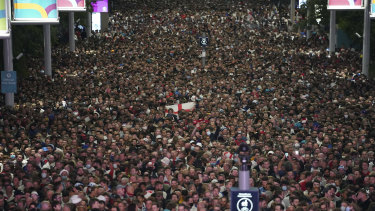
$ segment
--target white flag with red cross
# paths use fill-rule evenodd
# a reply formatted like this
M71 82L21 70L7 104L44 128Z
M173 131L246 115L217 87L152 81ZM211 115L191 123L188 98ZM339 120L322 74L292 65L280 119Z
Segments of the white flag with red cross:
M179 114L177 113L182 110L189 111L190 111L194 110L195 106L195 102L187 102L189 103L177 104L166 106L165 105L166 110L165 111L167 115L169 109L173 109L173 113L175 114Z

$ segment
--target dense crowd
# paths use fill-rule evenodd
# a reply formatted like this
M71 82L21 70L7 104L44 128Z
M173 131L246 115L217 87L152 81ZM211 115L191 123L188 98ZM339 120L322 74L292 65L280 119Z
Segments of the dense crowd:
M358 52L348 49L339 49L334 55L328 56L326 35L319 32L309 39L287 30L287 7L268 1L225 1L213 0L203 5L198 1L179 1L171 6L171 1L149 2L117 2L110 14L109 29L103 32L94 32L93 37L77 42L77 50L72 54L65 46L53 49L54 76L50 78L44 75L41 61L35 60L29 68L30 77L20 81L15 109L1 108L0 119L0 210L179 210L230 210L230 188L238 186L239 161L238 146L245 141L250 147L250 186L260 188L260 210L375 210L374 124L374 100L375 82L360 74L361 58ZM209 44L206 48L206 66L202 67L202 50L198 38L204 34L209 37ZM186 110L183 105L194 105Z

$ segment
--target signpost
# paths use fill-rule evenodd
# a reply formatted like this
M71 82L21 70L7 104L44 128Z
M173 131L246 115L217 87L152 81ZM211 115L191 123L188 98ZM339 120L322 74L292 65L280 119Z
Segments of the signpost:
M245 143L241 143L239 147L239 156L241 164L239 174L239 188L235 187L231 188L231 211L259 211L259 188L250 187L249 181L250 177L250 173L248 165L248 162L250 158L250 150L249 146Z
M14 93L18 92L17 91L17 76L16 71L1 71L1 92L5 94L5 105L13 108L14 106ZM5 61L5 65L3 66L7 66L9 65L9 61ZM7 45L6 42L8 41L4 40L4 44ZM13 66L13 63L10 64Z
M99 30L97 31L106 30L108 27L108 17L109 19L108 13L109 9L108 8L108 0L98 0L95 2L91 2L92 7L93 9L92 13L89 13L90 15L89 19L88 17L89 23L89 27L90 31L87 36L91 36L91 31L94 31Z
M259 190L256 188L250 188L247 190L241 190L238 188L231 188L231 211L258 211L259 209Z
M202 37L199 37L200 45L201 45L203 49L202 50L202 65L204 69L206 62L206 51L205 47L206 48L208 44L208 40L209 41L207 36L205 34L204 32Z
M16 71L1 71L1 92L4 93L16 93L17 91L17 76Z

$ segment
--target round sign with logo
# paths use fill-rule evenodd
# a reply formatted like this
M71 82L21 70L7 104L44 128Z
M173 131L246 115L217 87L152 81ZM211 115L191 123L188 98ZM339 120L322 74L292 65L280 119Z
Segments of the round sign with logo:
M251 200L247 198L241 198L237 203L237 210L240 211L251 211L253 208L253 204Z

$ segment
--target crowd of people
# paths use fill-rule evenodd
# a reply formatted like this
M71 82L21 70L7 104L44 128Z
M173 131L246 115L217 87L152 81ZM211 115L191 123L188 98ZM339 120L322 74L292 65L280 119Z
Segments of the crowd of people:
M53 48L53 77L45 77L41 60L36 59L29 67L30 77L20 81L14 109L1 107L0 114L0 210L150 210L179 211L230 210L230 188L238 186L239 165L238 147L242 142L249 145L250 186L259 188L259 207L263 210L356 210L375 210L374 126L375 120L374 98L375 82L360 74L361 58L359 53L350 49L340 49L329 57L327 35L318 33L308 40L296 33L287 31L287 5L280 5L270 1L228 1L212 0L204 4L200 1L168 1L114 2L107 31L96 32L90 37L79 42L74 53L65 47ZM202 65L202 49L198 38L204 34L209 38L205 66Z

